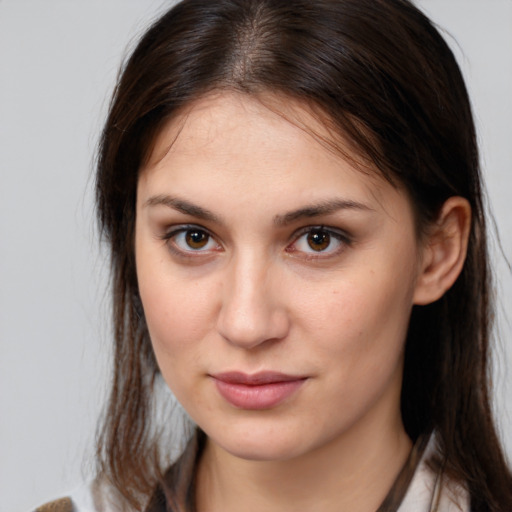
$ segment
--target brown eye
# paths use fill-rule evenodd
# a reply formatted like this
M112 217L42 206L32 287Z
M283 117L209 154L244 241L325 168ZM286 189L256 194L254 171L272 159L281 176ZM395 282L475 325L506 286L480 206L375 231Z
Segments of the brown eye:
M323 251L328 248L331 242L331 237L329 233L325 231L321 230L312 230L307 237L307 242L309 247L314 251L318 252Z
M339 229L322 226L313 226L304 228L297 233L294 241L286 248L286 252L290 253L296 257L303 257L310 260L317 259L324 259L337 256L342 252L344 248L351 246L351 238Z
M175 230L165 234L163 238L166 242L166 244L173 254L190 257L197 257L203 255L210 255L214 252L222 251L222 246L216 241L215 237L206 230L200 227L190 226L176 226Z
M188 247L195 250L204 248L208 244L210 237L206 232L199 230L187 230L185 233L185 240Z

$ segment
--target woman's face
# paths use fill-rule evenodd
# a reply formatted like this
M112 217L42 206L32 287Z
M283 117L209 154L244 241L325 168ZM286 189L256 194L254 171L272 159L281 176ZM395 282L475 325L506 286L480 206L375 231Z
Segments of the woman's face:
M361 172L301 128L301 124L326 137L326 130L305 111L290 102L280 105L289 121L250 97L233 93L221 93L200 99L188 111L169 122L159 134L148 165L142 170L137 192L136 259L140 293L153 346L163 377L187 412L219 448L246 459L273 460L291 459L337 442L360 442L402 428L399 409L404 343L422 256L415 234L413 215L408 197L372 172Z

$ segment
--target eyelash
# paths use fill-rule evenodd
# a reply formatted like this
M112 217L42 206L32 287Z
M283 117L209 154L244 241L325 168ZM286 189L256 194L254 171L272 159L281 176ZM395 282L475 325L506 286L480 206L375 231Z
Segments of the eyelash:
M203 234L208 237L206 245L210 244L210 242L215 240L214 236L207 230L197 225L182 225L165 234L161 237L165 242L171 252L176 255L185 258L191 258L203 256L207 253L211 253L212 249L204 250L195 249L191 248L187 249L182 249L177 245L176 240L179 236L194 232ZM214 251L222 247L217 242Z
M286 247L286 252L293 254L297 252L302 252L307 260L313 260L326 259L340 254L346 247L351 245L352 241L351 237L346 233L337 229L332 228L321 225L314 226L309 226L302 228L293 235L293 242ZM314 232L329 236L329 240L327 250L314 251L311 247L311 251L299 250L295 247L301 239L307 235L312 235ZM335 249L329 249L333 241L334 239L338 244Z
M305 226L294 233L291 238L292 242L288 244L285 250L288 253L295 256L299 253L303 254L303 258L310 260L326 259L337 255L352 243L351 237L346 233L337 229L332 228L321 225ZM216 241L214 236L209 231L198 225L181 225L163 235L161 239L165 241L170 251L177 256L184 258L189 258L204 257L212 252L222 250L222 246ZM206 248L212 241L216 244L214 249L209 248L205 250L201 247L196 249L190 248L181 248L177 245L176 240L180 235L186 236L188 232L191 235L194 231L198 234L206 235L207 239L205 245ZM317 251L310 247L312 251L297 249L297 245L306 234L310 236L316 232L328 237L328 244L325 249ZM337 241L337 246L334 250L328 248L332 245L333 241ZM306 239L304 243L309 243Z

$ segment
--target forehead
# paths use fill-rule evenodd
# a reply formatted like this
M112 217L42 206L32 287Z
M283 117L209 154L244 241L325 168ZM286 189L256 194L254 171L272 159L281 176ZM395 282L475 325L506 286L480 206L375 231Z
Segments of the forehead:
M181 111L163 126L156 139L147 163L141 172L140 184L157 194L159 188L179 186L210 201L213 193L227 194L230 189L240 188L248 200L251 190L257 196L276 188L280 189L279 201L284 204L290 195L298 195L305 200L317 200L336 191L351 195L357 200L370 196L379 203L384 201L386 195L400 193L388 183L375 168L370 167L339 134L332 129L323 117L304 104L292 99L271 95L256 97L234 92L216 92L200 98Z
M291 97L273 93L247 94L235 91L216 90L198 98L177 111L158 133L150 152L149 159L144 167L151 167L164 157L178 139L188 138L197 143L202 138L205 144L216 135L216 128L221 127L227 136L234 130L238 130L243 122L244 136L249 137L265 122L281 128L283 137L286 122L289 133L302 131L305 139L311 138L335 155L351 161L355 167L368 173L379 175L380 173L369 161L362 156L353 143L341 133L342 129L334 123L327 113L315 105Z

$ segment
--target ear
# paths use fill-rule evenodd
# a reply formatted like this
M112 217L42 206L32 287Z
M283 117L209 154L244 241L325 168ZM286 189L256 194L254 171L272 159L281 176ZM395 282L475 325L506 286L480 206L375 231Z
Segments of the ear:
M471 207L465 198L455 196L448 199L443 205L436 221L430 226L428 235L423 244L421 264L414 295L414 304L425 305L433 302L440 298L454 283L462 270L466 255L471 221Z

